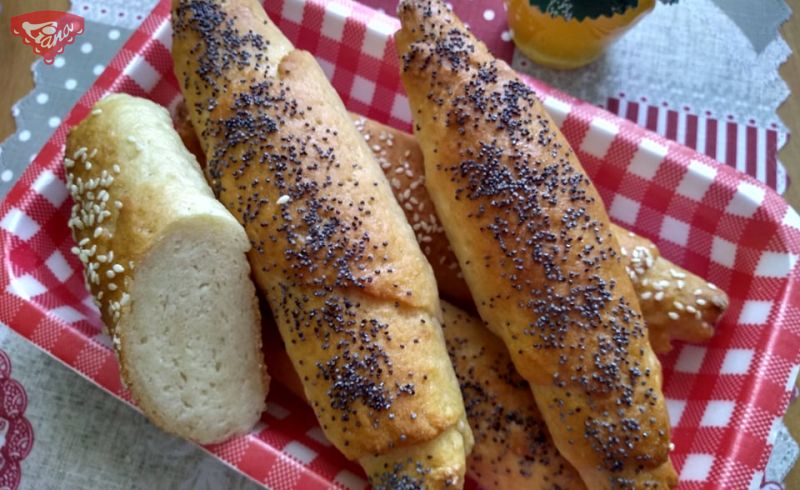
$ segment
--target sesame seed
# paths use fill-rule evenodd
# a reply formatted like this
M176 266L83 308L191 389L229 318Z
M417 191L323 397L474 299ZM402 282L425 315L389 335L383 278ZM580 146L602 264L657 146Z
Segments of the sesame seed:
M679 318L679 314L673 311L669 311L668 314L669 318L673 320L678 320Z
M685 281L681 279L678 279L676 282L676 287L679 289L683 289L683 288L685 285Z
M118 164L114 164L112 167L112 169L115 173L119 174L121 171L121 169L119 165Z
M685 309L684 304L679 301L675 301L674 300L673 305L677 310L681 311Z
M73 159L77 160L79 158L85 158L86 153L88 148L84 147L80 147L73 155Z
M108 285L107 286L110 291L116 291L117 289L117 285L114 283L108 283Z
M111 279L115 278L116 274L113 270L107 270L105 273L106 277L110 279Z
M704 298L697 298L695 302L696 302L697 305L704 306L708 303L707 302Z
M674 278L678 279L682 279L686 277L686 273L680 272L674 269L670 269L670 275Z
M100 237L103 233L103 228L101 227L97 227L94 231L93 235L95 239L96 238Z
M652 298L653 294L651 291L646 291L642 293L641 292L640 298L643 300L648 300Z
M654 297L655 301L661 302L664 298L664 293L663 291L659 291L655 293Z
M125 270L123 266L119 264L115 264L112 266L112 270L117 273L121 273Z
M281 205L287 204L290 200L290 196L286 195L283 195L279 197L279 198L276 202L276 204Z

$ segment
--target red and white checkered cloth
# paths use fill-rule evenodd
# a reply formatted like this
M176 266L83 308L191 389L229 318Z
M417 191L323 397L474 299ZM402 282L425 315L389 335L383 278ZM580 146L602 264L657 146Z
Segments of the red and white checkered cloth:
M607 203L613 218L656 242L665 256L721 286L731 296L731 305L714 338L705 346L680 345L662 360L675 449L671 456L680 474L682 488L743 488L760 483L778 421L784 414L800 362L800 275L796 264L800 251L800 218L774 191L726 166L591 105L569 97L534 80L529 80L576 150ZM123 92L146 97L172 108L181 97L171 70L169 0L162 1L73 109L0 207L0 243L4 259L0 272L0 319L38 346L116 396L129 402L131 398L121 385L116 362L80 274L80 262L69 252L73 244L66 223L70 208L61 162L66 131L88 114L92 104L108 92ZM402 128L409 128L411 114L401 86L392 37L398 21L350 0L274 0L266 3L269 14L297 46L313 52L350 110ZM276 384L262 422L251 434L205 448L231 466L274 489L363 488L367 485L359 469L345 460L325 439L310 410Z

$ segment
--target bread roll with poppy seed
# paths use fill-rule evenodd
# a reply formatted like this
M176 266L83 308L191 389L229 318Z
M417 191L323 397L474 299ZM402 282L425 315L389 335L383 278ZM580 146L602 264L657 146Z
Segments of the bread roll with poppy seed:
M108 96L97 103L88 117L69 132L64 162L69 190L74 201L69 224L77 245L73 249L84 265L84 276L111 337L119 359L122 376L143 413L162 429L203 444L217 442L251 429L263 411L268 384L261 348L260 317L246 253L250 246L242 227L212 194L195 159L182 144L165 109L145 99L120 94Z
M506 344L518 373L530 384L535 399L559 451L577 469L588 488L648 487L667 488L677 485L677 476L669 459L670 429L662 388L661 366L651 347L631 280L619 258L620 249L599 196L565 139L533 93L504 62L496 60L440 0L402 0L398 9L402 27L395 39L418 141L423 151L427 187L483 321Z
M384 176L317 63L309 53L295 50L254 0L188 1L173 2L173 60L189 112L207 157L206 173L219 199L243 225L253 246L250 259L257 285L264 292L309 401L327 437L347 458L361 462L375 488L393 488L399 485L439 488L462 486L466 455L473 445L458 384L446 351L440 324L441 313L435 279Z
M714 335L714 327L730 304L726 293L707 281L663 257L653 242L612 223L611 230L619 242L621 256L640 302L651 345L657 353L669 352L672 340L699 343L709 340ZM441 296L464 308L474 308L472 298L424 184L424 162L420 148L412 135L352 113L357 128L363 135L390 183L392 189L433 269ZM184 104L180 102L175 124L184 142L203 165L204 159Z
M728 306L728 296L713 284L662 257L653 242L611 223L610 229L620 244L621 257L639 298L651 345L657 353L670 351L672 340L698 343L709 340L714 332L714 326ZM354 114L357 127L364 136L389 180L393 190L410 223L425 254L433 268L442 297L468 308L472 306L472 299L444 230L439 221L429 195L424 185L424 160L418 144L412 135Z

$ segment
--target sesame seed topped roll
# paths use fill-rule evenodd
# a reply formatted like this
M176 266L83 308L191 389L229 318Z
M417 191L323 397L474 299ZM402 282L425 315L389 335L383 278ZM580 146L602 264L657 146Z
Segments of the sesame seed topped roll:
M266 296L293 365L325 435L347 458L360 462L375 488L456 488L463 485L466 455L473 444L455 374L448 357L440 325L441 313L434 276L380 168L317 63L309 53L294 49L255 0L186 0L173 3L173 58L190 116L206 154L206 173L219 199L244 226L253 247L249 255L257 284Z
M121 373L135 400L148 418L163 429L203 444L217 442L251 429L263 411L268 384L261 351L260 317L246 253L250 245L240 224L215 199L193 156L183 146L166 110L150 101L117 93L98 102L88 117L69 132L64 162L68 186L74 203L68 223L76 243L72 250L83 264L86 283L100 312L120 362Z
M659 353L666 352L672 349L671 340L677 340L698 343L708 341L714 335L714 327L728 307L729 301L727 294L712 283L664 258L653 242L613 224L611 228L620 245L620 252L640 303L649 334L650 343L655 351Z
M483 321L504 342L519 373L529 384L559 452L574 466L588 488L671 488L678 480L669 458L670 428L663 393L661 367L649 343L638 300L625 267L603 203L571 148L530 88L504 62L496 60L441 0L402 0L398 9L401 25L396 41L404 85L409 97L415 133L424 155L426 185Z

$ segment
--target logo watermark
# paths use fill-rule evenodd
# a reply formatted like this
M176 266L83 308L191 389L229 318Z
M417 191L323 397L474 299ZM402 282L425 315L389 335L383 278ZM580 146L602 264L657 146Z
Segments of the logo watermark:
M22 14L11 18L11 30L12 34L21 38L24 43L31 46L35 54L42 56L46 64L52 64L56 55L62 52L67 44L72 44L77 36L84 32L84 21L83 17L63 11L42 10Z

